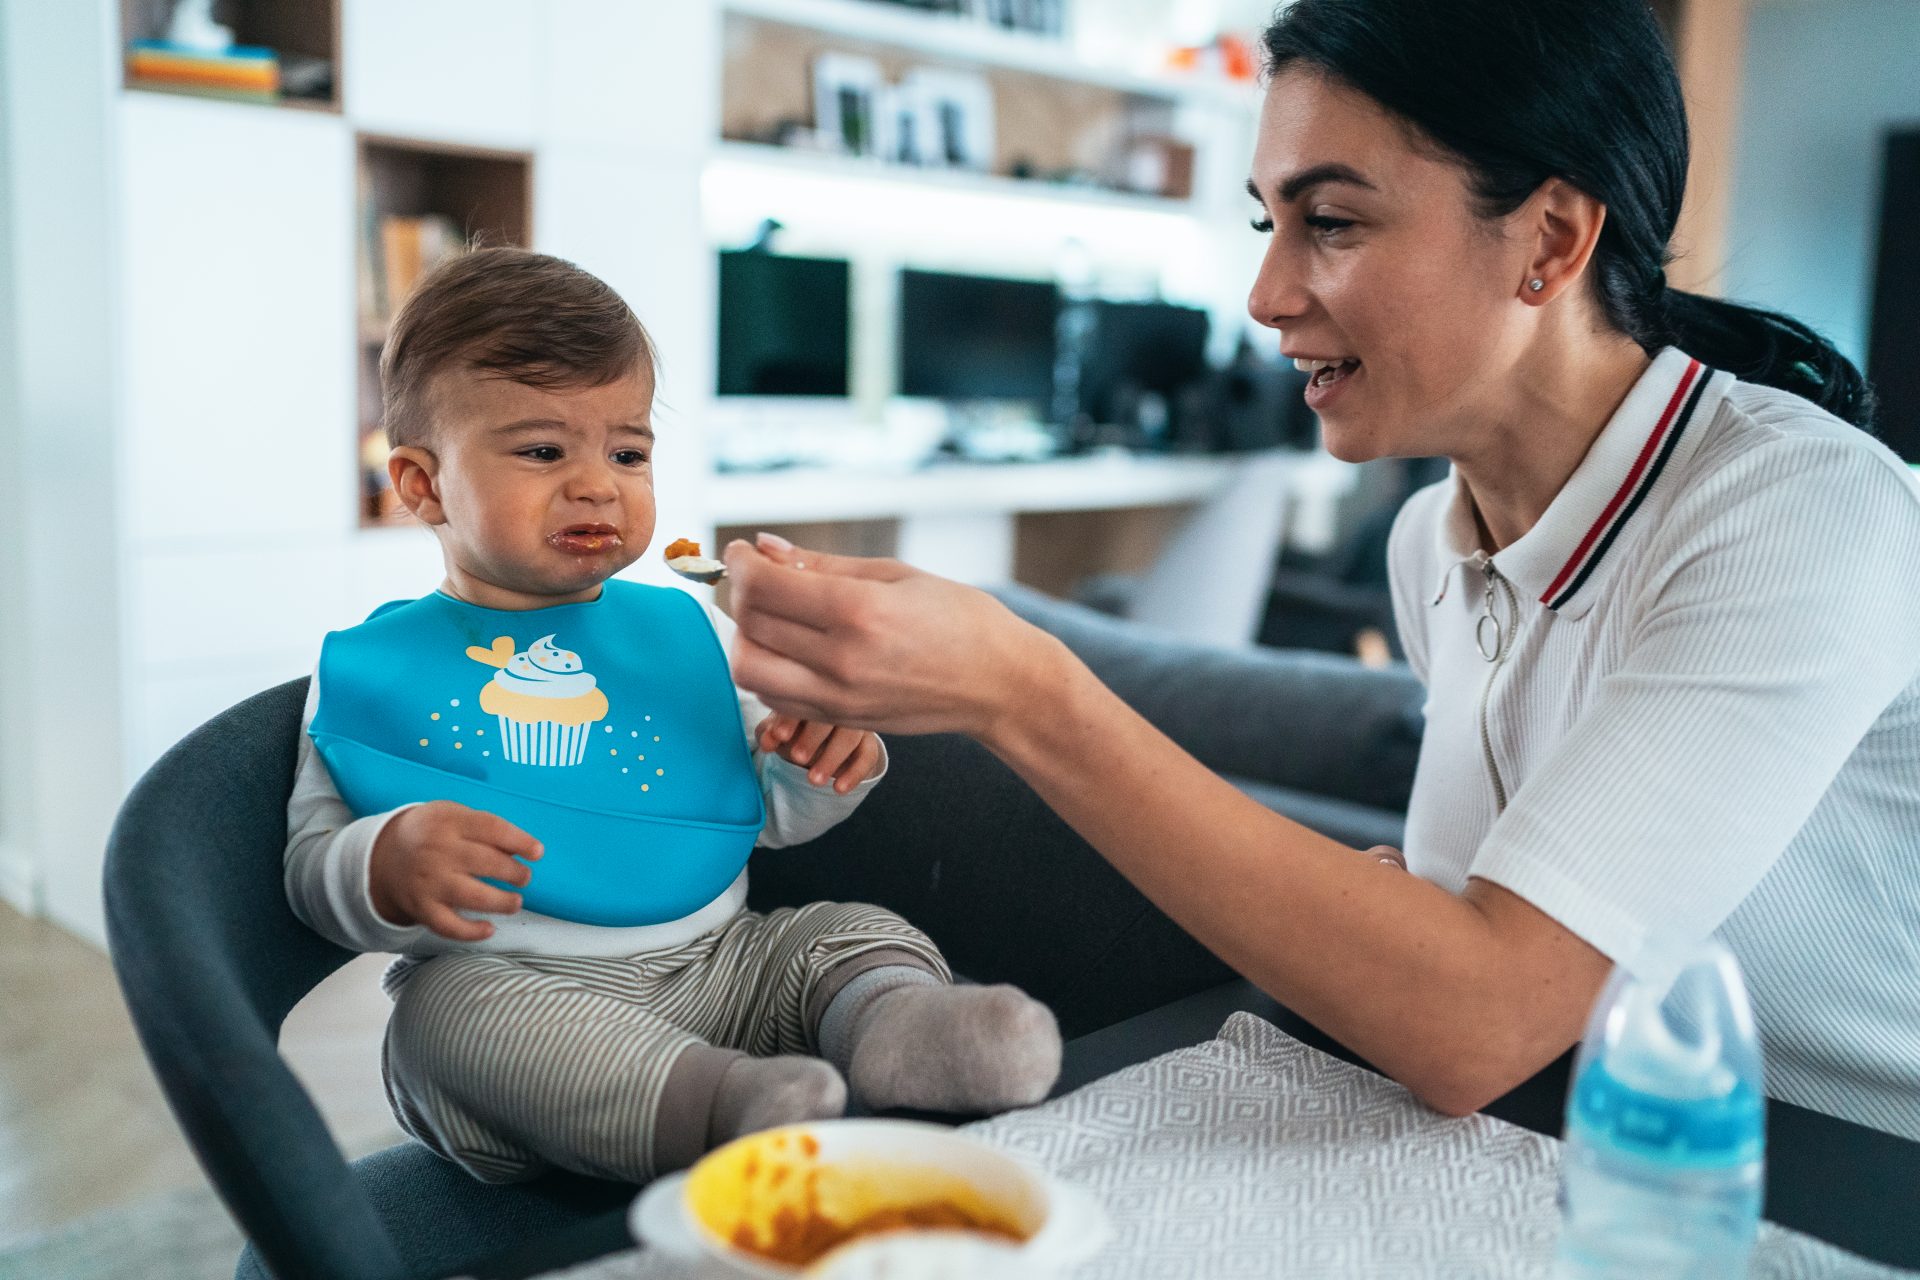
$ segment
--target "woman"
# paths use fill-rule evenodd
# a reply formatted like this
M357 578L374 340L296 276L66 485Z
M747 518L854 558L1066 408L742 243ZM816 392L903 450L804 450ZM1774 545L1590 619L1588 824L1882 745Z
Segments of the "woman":
M1356 853L1262 808L1178 749L1107 691L1059 645L982 595L893 563L818 556L769 540L732 546L738 679L783 712L895 732L963 731L987 745L1176 922L1261 987L1448 1114L1477 1110L1574 1044L1611 964L1657 972L1675 944L1718 930L1743 961L1765 1037L1772 1093L1920 1139L1920 485L1863 430L1871 398L1857 371L1796 322L1668 289L1663 275L1688 163L1683 101L1663 40L1642 0L1297 0L1265 35L1271 66L1250 184L1269 243L1249 308L1314 375L1306 395L1338 457L1447 456L1454 476L1410 500L1390 548L1397 623L1430 697L1403 858Z

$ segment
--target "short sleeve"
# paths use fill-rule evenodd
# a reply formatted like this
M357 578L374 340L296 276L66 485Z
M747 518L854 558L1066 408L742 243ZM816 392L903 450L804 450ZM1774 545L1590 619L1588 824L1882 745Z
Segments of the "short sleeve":
M1560 744L1528 775L1476 854L1469 874L1501 885L1533 903L1626 968L1645 967L1650 945L1702 936L1716 929L1778 861L1877 718L1920 673L1920 488L1862 443L1805 439L1770 443L1675 504L1649 542L1648 564L1661 566L1615 606L1635 610L1627 649Z

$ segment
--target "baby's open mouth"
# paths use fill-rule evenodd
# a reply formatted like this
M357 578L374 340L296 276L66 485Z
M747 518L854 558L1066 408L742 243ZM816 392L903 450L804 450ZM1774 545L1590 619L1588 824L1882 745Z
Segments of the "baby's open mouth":
M621 536L614 526L601 523L582 523L568 526L549 535L547 540L555 549L572 554L597 554L618 549L622 544Z

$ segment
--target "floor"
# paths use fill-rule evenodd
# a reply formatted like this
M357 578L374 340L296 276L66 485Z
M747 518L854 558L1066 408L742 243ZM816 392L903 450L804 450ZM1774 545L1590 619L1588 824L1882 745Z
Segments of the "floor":
M0 1121L0 1247L93 1212L160 1193L205 1184L145 1063L106 955L62 930L0 905ZM379 1078L378 1046L388 1004L376 982L387 957L366 956L352 962L313 991L284 1024L281 1048L350 1158L402 1139L388 1113Z

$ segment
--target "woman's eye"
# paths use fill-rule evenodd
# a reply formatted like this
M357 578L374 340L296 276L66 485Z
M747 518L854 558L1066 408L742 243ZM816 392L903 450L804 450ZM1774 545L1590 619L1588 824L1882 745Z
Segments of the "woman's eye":
M520 456L526 457L536 461L545 462L558 461L562 456L560 448L553 446L536 446L520 451Z
M1317 234L1324 238L1354 225L1352 220L1338 218L1321 215L1308 215L1304 220L1307 226Z
M1269 234L1273 232L1275 224L1270 217L1263 215L1253 219L1250 224L1252 229L1263 234Z
M632 467L643 465L648 461L648 456L644 451L635 449L619 450L612 456L617 465Z

